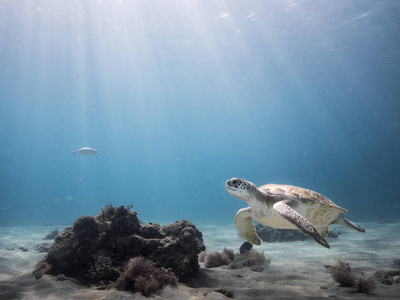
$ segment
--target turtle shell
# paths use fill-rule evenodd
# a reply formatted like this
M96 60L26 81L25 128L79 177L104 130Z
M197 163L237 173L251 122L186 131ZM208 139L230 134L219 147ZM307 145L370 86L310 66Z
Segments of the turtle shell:
M348 212L344 208L340 207L335 204L329 199L321 194L311 190L294 186L288 185L268 184L260 187L259 189L266 193L269 196L279 201L287 199L297 200L303 202L313 202L329 206L343 211L342 214L346 214Z

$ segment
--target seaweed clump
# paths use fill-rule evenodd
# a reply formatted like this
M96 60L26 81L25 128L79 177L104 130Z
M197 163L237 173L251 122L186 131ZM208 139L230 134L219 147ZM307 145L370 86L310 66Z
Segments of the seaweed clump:
M357 278L357 283L356 281L355 288L357 293L372 293L376 286L375 282L373 278L366 278L362 275Z
M238 253L236 254L234 260L228 265L232 269L239 269L243 267L248 267L261 266L265 264L267 262L268 266L271 262L270 258L266 258L263 251L261 252L252 249L243 253ZM257 270L257 268L255 269L251 269L253 270Z
M353 287L356 283L357 279L356 275L352 272L350 267L348 263L339 259L336 265L332 266L331 269L331 274L332 278L342 286L345 287Z
M125 267L123 272L116 282L115 287L119 290L132 290L135 292L139 292L147 297L159 291L160 289L169 284L175 284L179 281L175 274L169 271L160 268L156 268L152 265L151 261L147 260L142 257L136 257L129 260Z
M376 286L375 282L373 278L365 278L364 275L357 277L352 271L348 263L344 261L339 259L336 265L331 267L331 275L334 280L344 287L351 287L355 288L355 292L360 293L372 293Z
M224 248L222 252L215 251L211 252L201 252L199 256L199 262L203 262L206 268L210 268L219 267L225 265L229 265L230 268L235 269L244 267L259 266L263 265L267 260L263 252L259 252L252 249L245 251L242 253L236 253L231 249Z
M218 267L224 265L228 265L234 258L234 251L231 249L224 248L222 252L212 251L214 252L204 252L200 253L199 258L199 262L204 262L204 267L209 268Z

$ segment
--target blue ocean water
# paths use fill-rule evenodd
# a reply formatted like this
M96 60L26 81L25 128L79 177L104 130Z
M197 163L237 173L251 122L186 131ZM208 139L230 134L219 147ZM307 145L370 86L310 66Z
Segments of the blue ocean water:
M144 221L164 223L181 219L197 222L232 222L238 209L247 206L244 202L231 196L224 188L225 181L233 177L244 178L259 186L268 183L292 184L316 190L350 211L348 217L354 221L399 219L400 208L400 1L333 1L217 1L205 0L87 1L69 0L51 1L5 0L0 6L0 226L56 224L70 224L79 216L96 213L107 204L124 205L132 204ZM71 155L71 150L92 146L101 152L96 156ZM82 187L77 180L78 171L82 180Z

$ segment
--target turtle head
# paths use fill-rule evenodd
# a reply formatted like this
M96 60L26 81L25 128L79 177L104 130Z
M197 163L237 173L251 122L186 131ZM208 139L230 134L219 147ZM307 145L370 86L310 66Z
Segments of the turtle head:
M236 178L232 178L232 179L227 180L225 186L228 192L234 196L240 199L245 201L249 201L253 196L257 188L254 184L250 182L243 179Z

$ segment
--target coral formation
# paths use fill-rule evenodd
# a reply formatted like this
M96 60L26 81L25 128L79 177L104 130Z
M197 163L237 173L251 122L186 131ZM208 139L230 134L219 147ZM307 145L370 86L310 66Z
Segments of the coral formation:
M178 281L177 277L172 272L164 270L165 269L155 268L150 261L145 259L142 257L136 257L129 260L125 267L123 272L116 282L115 287L120 290L131 290L142 293L143 295L147 297L157 292L166 285L171 284L176 284Z
M119 270L115 267L111 258L111 257L103 255L99 255L94 257L94 261L87 266L87 272L83 275L83 279L89 282L99 282L104 280L104 278L117 278L120 274Z
M140 256L153 262L155 268L170 269L181 282L186 282L197 274L199 268L198 259L198 254L205 249L201 233L193 224L186 220L181 220L165 226L150 223L144 224L139 220L136 211L131 210L131 206L126 207L122 206L116 207L108 205L96 216L84 216L77 219L72 226L64 229L56 238L47 255L38 265L35 271L38 276L42 273L56 275L60 274L77 279L82 283L110 284L116 281L124 271L124 267L132 258ZM50 267L41 272L44 263ZM139 285L140 280L135 283Z

